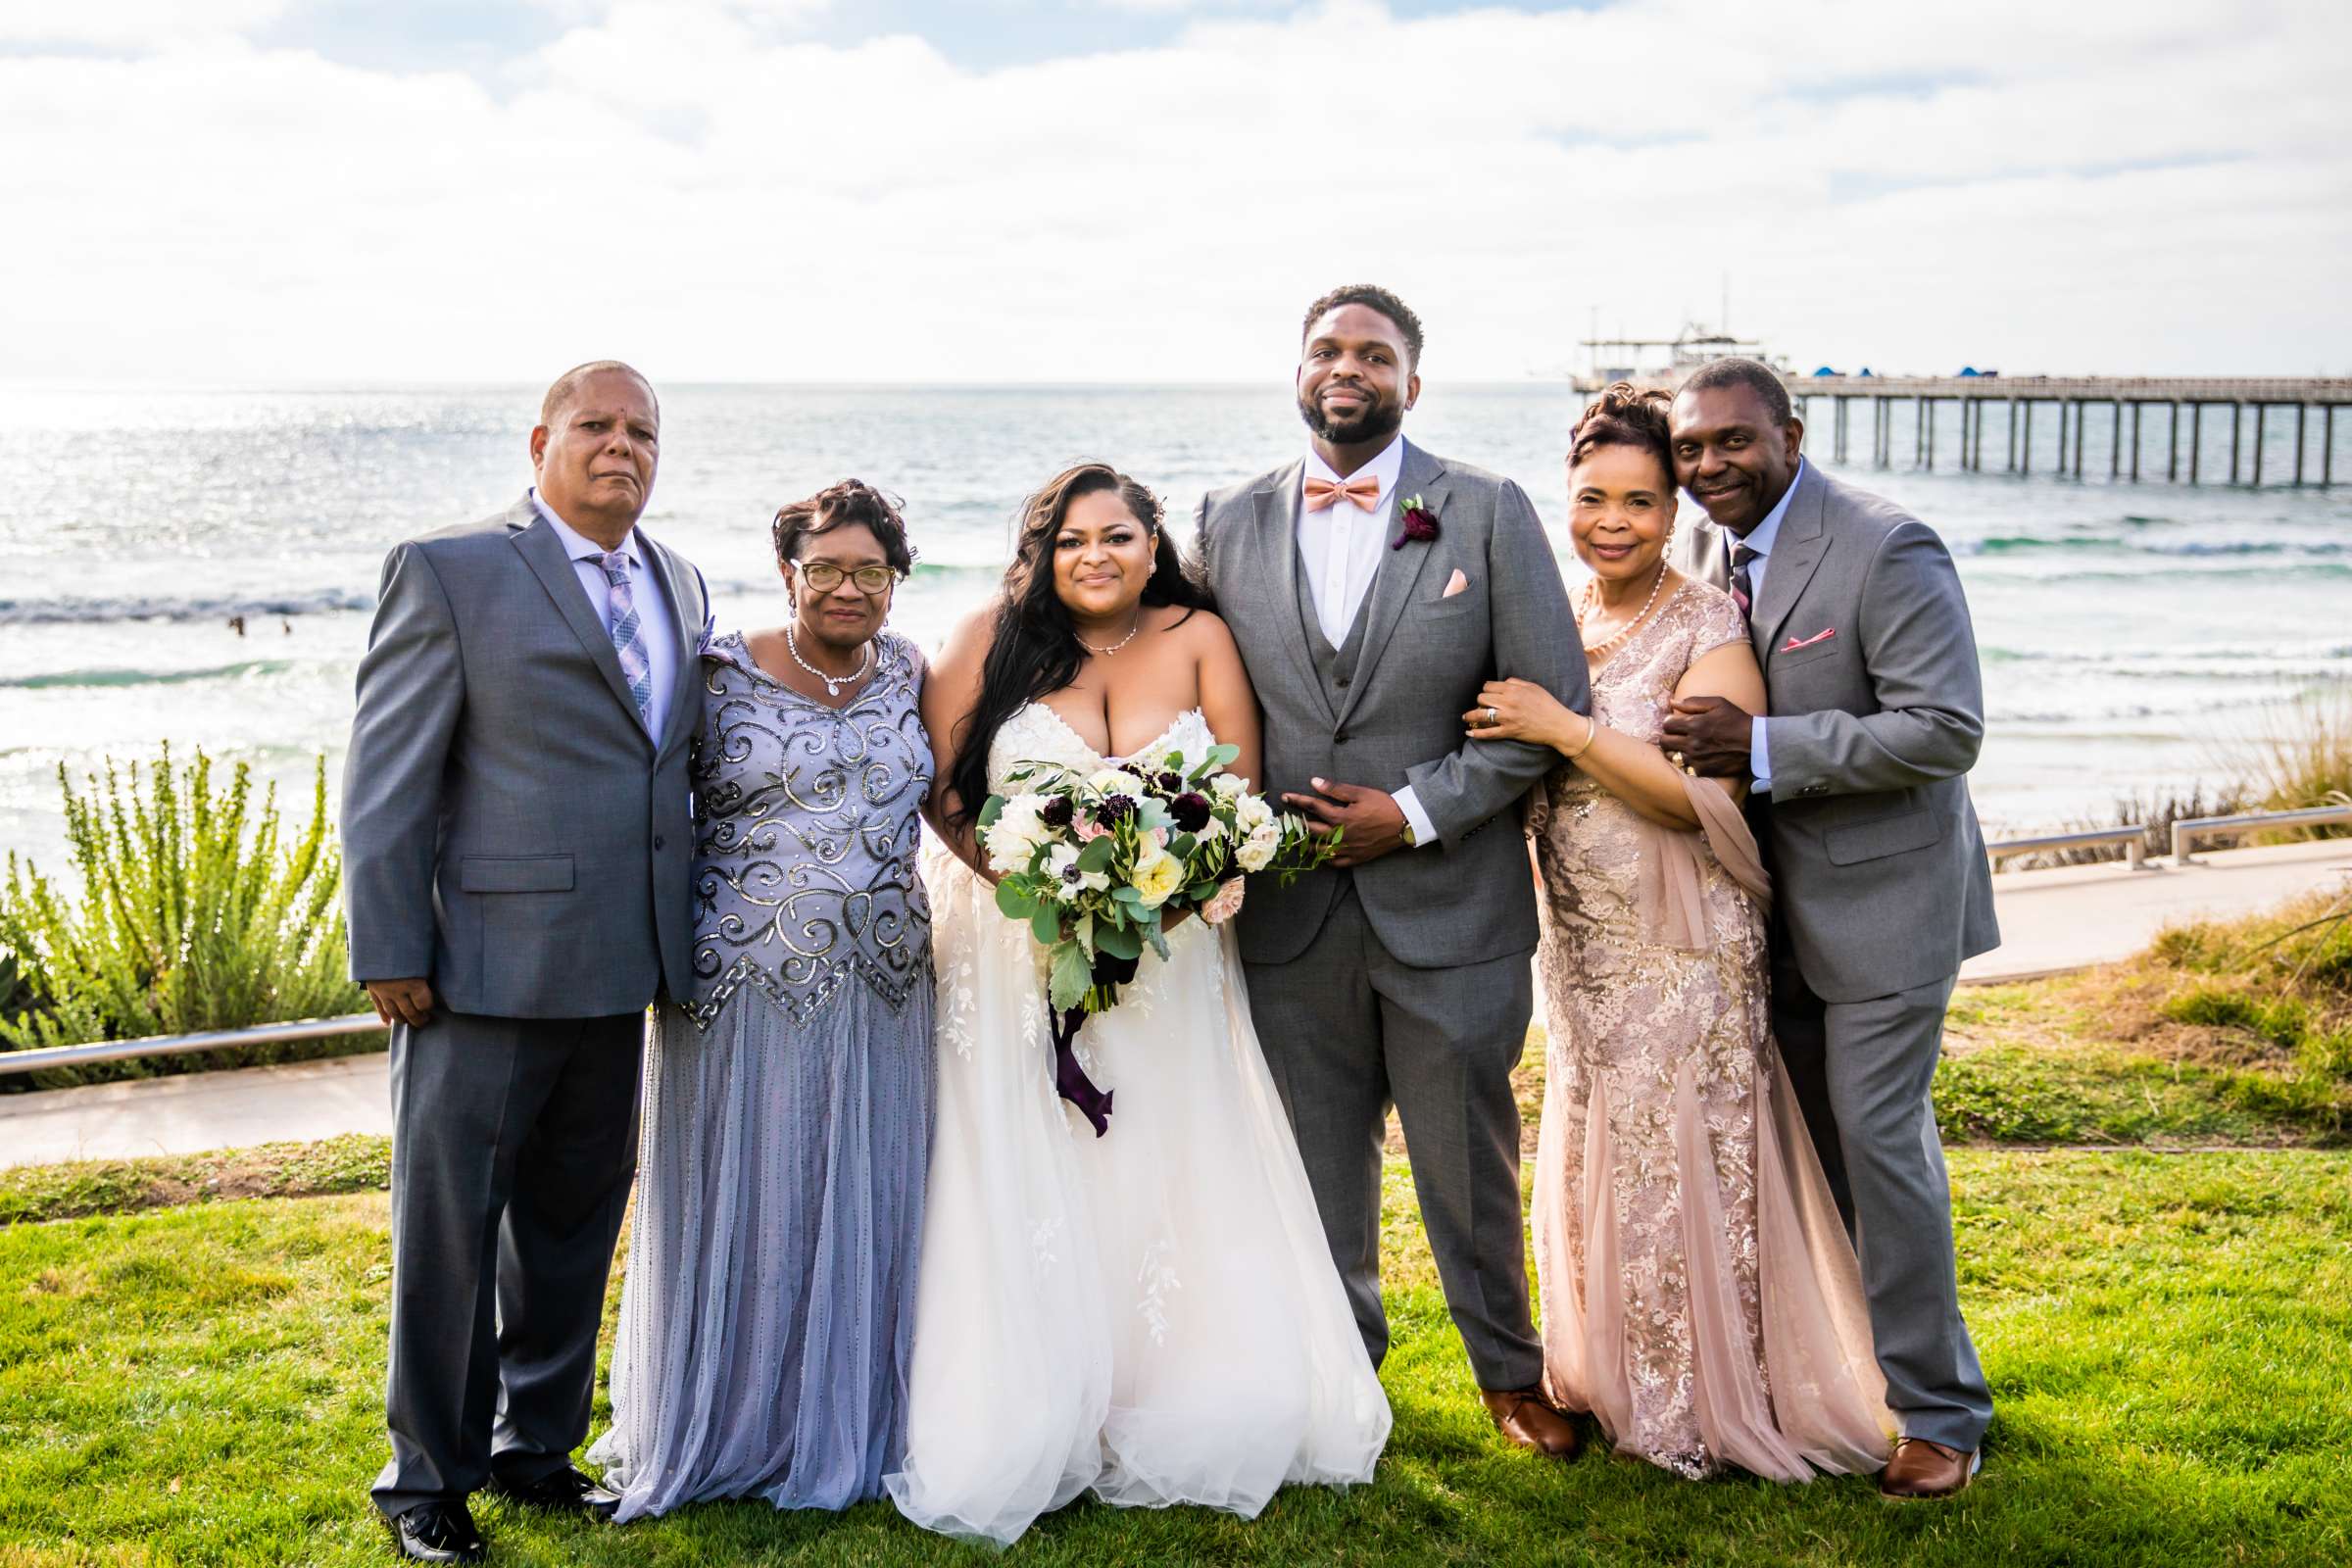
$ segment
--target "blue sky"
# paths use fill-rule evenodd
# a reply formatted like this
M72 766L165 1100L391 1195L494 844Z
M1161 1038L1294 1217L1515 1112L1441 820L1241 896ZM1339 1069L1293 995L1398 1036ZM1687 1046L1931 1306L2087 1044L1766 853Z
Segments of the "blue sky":
M1718 314L1806 366L2238 373L2352 371L2352 97L2340 89L2352 8L2150 0L1917 0L1899 8L1790 0L1768 7L1667 0L1465 7L1411 0L975 0L960 5L830 0L99 0L0 12L0 208L17 237L0 302L0 374L54 379L529 379L592 342L681 377L902 380L1241 379L1279 369L1299 303L1331 283L1371 277L1403 290L1433 325L1432 373L1507 379L1578 367L1589 328L1655 335Z

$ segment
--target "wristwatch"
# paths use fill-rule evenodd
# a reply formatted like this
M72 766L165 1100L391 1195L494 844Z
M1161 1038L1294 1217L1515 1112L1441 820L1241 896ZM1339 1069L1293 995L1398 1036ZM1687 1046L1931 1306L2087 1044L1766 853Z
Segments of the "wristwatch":
M1402 842L1405 847L1412 848L1418 848L1418 838L1413 824L1408 817L1402 824L1401 830Z

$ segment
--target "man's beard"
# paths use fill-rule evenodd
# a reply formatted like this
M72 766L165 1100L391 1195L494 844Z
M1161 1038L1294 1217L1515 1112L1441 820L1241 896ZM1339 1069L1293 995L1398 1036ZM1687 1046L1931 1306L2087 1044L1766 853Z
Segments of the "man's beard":
M1344 420L1329 417L1314 398L1302 395L1298 401L1298 409L1303 421L1315 436L1336 446L1356 446L1391 438L1400 428L1403 411L1400 402L1373 397L1359 413Z

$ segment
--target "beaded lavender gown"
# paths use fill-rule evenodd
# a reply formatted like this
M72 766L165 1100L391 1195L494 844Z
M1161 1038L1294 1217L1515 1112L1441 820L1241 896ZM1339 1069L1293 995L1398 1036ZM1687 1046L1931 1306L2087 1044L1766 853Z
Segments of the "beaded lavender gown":
M1648 821L1576 766L1560 766L1532 794L1530 823L1544 887L1539 966L1547 1010L1546 1080L1532 1212L1548 1389L1563 1407L1592 1412L1616 1449L1694 1479L1731 1465L1779 1481L1878 1469L1891 1450L1891 1429L1853 1255L1769 1030L1765 908L1769 892L1752 838L1719 785L1692 778L1688 794L1704 829L1681 832ZM1683 674L1709 651L1747 640L1746 624L1728 594L1688 580L1592 674L1594 718L1618 733L1655 744Z
M646 1062L639 1181L612 1373L613 1424L589 1454L620 1496L622 1521L708 1497L760 1497L780 1507L839 1508L875 1495L903 1455L915 1282L934 1102L933 985L928 904L915 870L920 807L934 766L916 710L923 665L911 642L883 633L870 681L839 711L801 696L761 672L736 632L705 648L702 721L696 743L696 995L662 1009Z

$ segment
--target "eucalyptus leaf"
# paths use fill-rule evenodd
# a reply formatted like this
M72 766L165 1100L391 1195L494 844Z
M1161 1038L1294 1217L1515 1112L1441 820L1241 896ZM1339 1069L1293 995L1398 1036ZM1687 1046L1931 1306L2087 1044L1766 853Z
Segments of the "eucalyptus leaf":
M1006 803L1003 796L992 794L987 798L977 819L977 824L981 831L993 826L1002 814Z
M1036 908L1031 920L1034 939L1040 944L1050 946L1059 942L1059 914L1057 909L1049 903Z
M1076 862L1079 870L1086 873L1103 872L1109 867L1115 855L1116 847L1114 840L1106 835L1090 841L1080 852Z
M1000 910L1009 918L1020 920L1030 919L1037 911L1036 901L1010 879L1000 881L996 888L995 901Z
M1102 952L1123 959L1131 960L1140 957L1143 944L1141 939L1135 931L1107 924L1098 925L1095 934L1096 943Z
M1092 983L1091 967L1084 952L1074 943L1055 948L1053 959L1050 986L1052 1004L1058 1010L1066 1010L1079 1004Z

